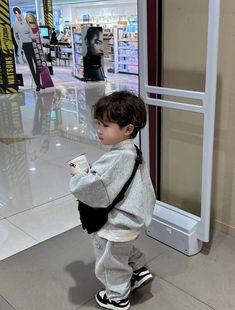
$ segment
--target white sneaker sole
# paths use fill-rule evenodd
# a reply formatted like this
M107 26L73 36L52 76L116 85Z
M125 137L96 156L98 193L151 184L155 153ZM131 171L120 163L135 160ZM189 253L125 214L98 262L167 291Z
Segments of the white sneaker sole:
M153 280L153 278L152 274L147 275L146 277L135 283L135 285L131 287L131 291L133 291L144 286L149 283L149 282Z
M113 310L121 309L122 310L128 310L130 307L130 303L127 303L127 305L122 307L116 307L115 305L109 304L104 305L104 304L100 302L97 298L97 296L95 296L96 301L100 307Z

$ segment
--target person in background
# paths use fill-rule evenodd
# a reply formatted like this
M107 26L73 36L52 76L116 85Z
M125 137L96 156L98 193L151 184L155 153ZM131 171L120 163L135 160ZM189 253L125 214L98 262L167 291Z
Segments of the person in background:
M58 41L63 41L64 34L63 31L61 31L58 36L58 38L57 36Z
M121 309L126 310L130 308L129 296L130 292L144 285L154 278L145 265L144 255L134 245L144 226L149 226L156 200L154 191L146 164L143 160L139 166L133 179L123 199L110 211L107 221L102 228L92 235L94 249L96 261L95 266L96 277L101 281L105 288L96 294L96 302L102 307L108 309ZM136 157L136 151L133 139L146 124L146 109L143 100L137 96L127 91L120 91L101 97L93 107L93 115L97 122L97 134L101 143L110 146L110 150L94 163L89 171L78 173L71 167L70 190L77 199L94 208L107 207L115 198L132 173Z
M55 28L52 28L51 36L50 40L50 44L54 45L57 44L58 44L57 34L55 30Z
M16 18L16 20L12 26L15 39L17 43L18 47L23 49L24 53L29 65L34 81L36 85L36 91L40 91L40 89L44 89L44 88L40 83L40 71L38 67L37 60L35 54L33 45L32 40L34 40L38 39L39 35L40 34L33 34L31 27L28 24L24 19L21 14L21 10L17 7L12 8Z
M60 33L57 39L62 43L67 43L69 45L71 41L71 36L70 32L68 28L65 28L63 32Z

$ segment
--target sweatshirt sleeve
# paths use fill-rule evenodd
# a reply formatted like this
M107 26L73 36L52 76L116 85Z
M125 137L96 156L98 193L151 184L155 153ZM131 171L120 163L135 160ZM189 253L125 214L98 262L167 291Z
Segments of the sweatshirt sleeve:
M83 173L79 175L76 175L72 177L69 184L70 188L71 191L76 198L89 205L93 207L106 207L111 203L108 196L104 185L101 178L100 177L97 173L93 172L94 173Z
M116 151L112 151L104 155L92 165L91 172L87 173L83 173L78 175L73 176L70 181L70 189L74 196L79 200L93 207L107 207L113 200L117 195L131 174L133 168L135 155L132 151L124 152Z

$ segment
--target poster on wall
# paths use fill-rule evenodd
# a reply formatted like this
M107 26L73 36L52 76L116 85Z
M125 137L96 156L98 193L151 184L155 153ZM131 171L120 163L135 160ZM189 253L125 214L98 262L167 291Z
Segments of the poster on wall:
M13 12L15 16L15 21L12 26L13 28L13 33L18 47L22 49L26 58L33 78L36 86L36 91L40 91L42 89L54 86L53 82L51 78L50 74L43 51L39 32L39 28L36 17L33 13L27 13L25 19L23 18L22 13L20 8L14 6Z
M98 81L102 81L105 79L104 68L103 51L102 47L103 41L103 31L102 27L96 27L93 26L89 27L82 27L82 32L83 52L84 80Z
M9 5L1 6L0 17L0 93L16 93L18 90L17 79L15 69L14 54L12 37L9 16Z

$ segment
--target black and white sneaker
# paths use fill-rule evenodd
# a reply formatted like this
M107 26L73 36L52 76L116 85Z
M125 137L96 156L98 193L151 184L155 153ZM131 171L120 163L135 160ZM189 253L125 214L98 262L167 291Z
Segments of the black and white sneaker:
M135 291L134 290L143 286L148 283L153 279L153 275L150 272L146 267L141 267L140 269L133 271L133 274L131 280L131 291Z
M128 310L130 307L130 303L128 298L118 301L113 301L108 299L106 294L105 290L104 290L97 292L95 299L96 297L96 302L102 307L107 309L111 309L115 310L117 309Z

